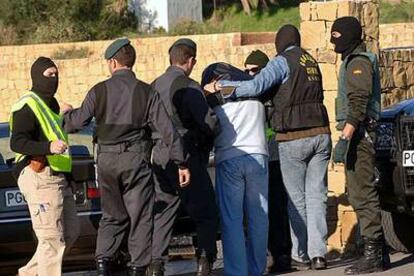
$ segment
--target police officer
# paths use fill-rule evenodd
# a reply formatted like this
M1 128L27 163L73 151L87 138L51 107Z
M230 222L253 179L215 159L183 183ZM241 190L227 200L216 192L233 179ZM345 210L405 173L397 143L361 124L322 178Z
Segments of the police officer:
M64 174L70 172L72 168L72 160L68 150L68 138L62 127L58 103L54 96L58 87L58 69L51 59L44 57L39 57L31 67L32 89L20 98L18 102L12 106L10 126L11 130L10 148L17 153L16 158L15 174L18 178L18 185L28 204L32 222L32 226L38 240L37 249L31 260L23 267L19 269L19 275L23 276L36 275L42 276L61 275L63 254L76 239L79 233L79 224L77 218L75 204L71 190Z
M212 265L216 257L216 239L218 223L218 216L214 192L207 168L209 155L214 139L214 130L216 119L212 111L208 106L202 90L197 82L189 78L196 61L196 45L194 41L184 38L176 41L169 49L169 54L171 66L167 68L166 72L153 82L153 86L160 94L164 104L184 142L185 147L190 155L188 166L193 176L191 185L185 188L177 188L177 167L168 156L168 149L163 140L157 139L153 152L153 164L155 175L156 192L152 254L152 263L150 271L150 276L158 276L163 275L164 263L168 258L168 245L170 241L173 224L181 201L185 209L196 224L198 247L196 253L198 260L198 275L209 275L212 269Z
M131 69L135 62L135 51L128 39L118 39L107 48L105 55L111 76L108 80L98 83L88 93L80 108L65 113L65 128L70 131L79 130L89 122L94 117L96 121L96 136L98 147L98 181L100 185L102 210L103 214L98 231L96 255L98 275L111 275L110 268L110 262L119 248L124 237L128 234L128 247L131 258L128 269L128 275L145 275L146 268L149 264L151 259L151 239L153 204L153 191L152 172L150 167L151 131L156 130L166 146L170 149L171 159L178 165L177 172L177 181L182 186L189 184L189 172L185 165L186 160L181 141L160 99L159 94L147 84L137 79Z
M345 270L345 274L350 275L382 271L388 266L389 258L387 252L384 252L384 238L381 223L381 213L378 192L374 184L374 154L375 124L380 115L380 78L377 59L375 54L367 52L365 44L361 41L362 29L358 20L353 17L343 17L337 19L334 23L331 30L331 42L335 46L334 50L342 55L342 62L340 70L336 112L337 129L342 131L339 141L336 145L333 154L333 161L339 163L345 163L348 195L349 201L356 212L359 220L361 234L364 242L364 254L357 263Z

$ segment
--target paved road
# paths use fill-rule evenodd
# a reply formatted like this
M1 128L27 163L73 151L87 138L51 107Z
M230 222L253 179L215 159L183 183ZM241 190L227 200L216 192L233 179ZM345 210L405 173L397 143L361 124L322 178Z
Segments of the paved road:
M408 254L396 253L391 256L392 264L392 268L386 272L371 274L373 276L414 276L414 255ZM338 262L332 262L329 269L322 271L314 271L292 272L283 274L283 276L330 276L343 275L343 269L350 263ZM193 261L178 261L170 262L167 267L166 275L170 275L193 276L196 268L196 263ZM92 271L83 271L81 272L64 273L65 276L92 276L97 274ZM222 268L223 266L222 260L218 260L216 263L215 275L219 276L223 276ZM123 272L116 275L119 276L124 276Z

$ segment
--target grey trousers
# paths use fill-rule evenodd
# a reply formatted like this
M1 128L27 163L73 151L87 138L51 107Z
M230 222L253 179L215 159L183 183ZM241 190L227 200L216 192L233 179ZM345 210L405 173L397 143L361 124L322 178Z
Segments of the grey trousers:
M128 235L128 247L131 258L130 265L140 267L147 266L151 260L151 243L153 200L153 191L152 172L148 161L143 153L126 151L121 153L105 152L98 153L97 166L98 164L98 180L100 185L101 197L101 203L103 214L99 225L97 241L96 258L112 258L119 248L125 236Z
M218 209L216 203L214 191L211 181L207 171L207 166L198 153L193 153L188 161L188 165L192 176L190 185L185 188L178 188L178 168L175 164L163 157L168 156L168 150L161 145L157 144L153 151L153 164L155 187L154 224L154 229L152 237L152 257L153 261L162 261L164 262L168 260L168 248L178 210L181 203L185 210L195 223L197 235L197 249L196 254L200 255L203 251L212 262L215 259L217 254L216 241L218 225Z

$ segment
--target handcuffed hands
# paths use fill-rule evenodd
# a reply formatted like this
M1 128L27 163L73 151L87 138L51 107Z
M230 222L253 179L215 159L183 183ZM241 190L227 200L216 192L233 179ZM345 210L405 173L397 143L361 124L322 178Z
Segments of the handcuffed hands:
M333 151L333 155L332 159L334 163L345 163L347 155L350 142L350 140L342 138L340 138L340 139L335 146Z
M190 172L188 168L179 168L178 172L179 176L179 183L180 187L184 188L185 187L189 185L190 183L191 176Z

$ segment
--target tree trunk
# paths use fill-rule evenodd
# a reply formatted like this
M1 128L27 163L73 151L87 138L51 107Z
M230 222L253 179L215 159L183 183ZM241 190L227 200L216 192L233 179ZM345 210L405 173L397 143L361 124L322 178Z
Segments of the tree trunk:
M243 7L244 12L248 14L249 15L251 14L251 10L250 5L248 0L241 0L241 3Z

